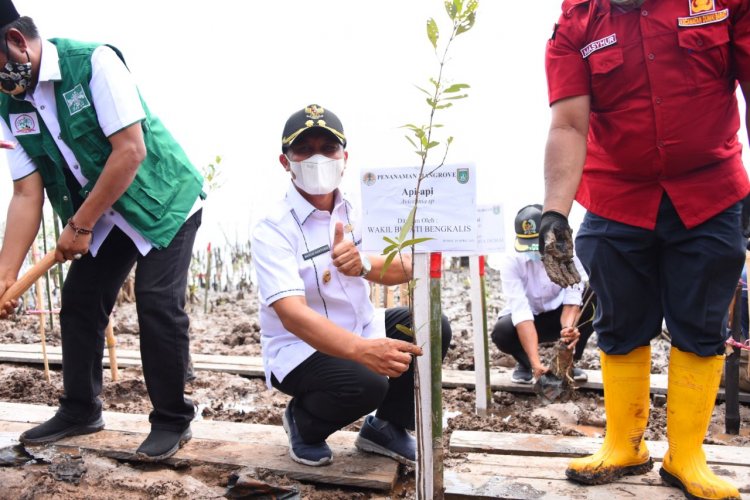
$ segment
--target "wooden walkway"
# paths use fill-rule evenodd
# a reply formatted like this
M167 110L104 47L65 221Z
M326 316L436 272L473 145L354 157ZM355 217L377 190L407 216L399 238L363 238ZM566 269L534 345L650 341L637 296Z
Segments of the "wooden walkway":
M655 462L653 471L643 475L626 477L612 484L596 486L584 486L565 480L564 471L570 458L591 454L599 448L603 439L576 437L470 431L454 431L450 441L450 451L467 453L465 458L447 466L445 472L446 499L487 499L492 498L515 499L587 499L646 498L650 500L671 499L685 499L679 490L664 485L658 473L668 443L662 441L646 443ZM704 445L708 463L716 474L727 479L739 488L743 499L750 499L750 448L712 445Z
M323 467L311 467L295 463L289 458L287 437L282 427L278 426L202 420L191 422L193 438L170 459L169 463L186 462L193 464L215 464L263 469L298 480L320 483L390 491L395 484L398 472L398 463L387 457L359 452L354 446L355 432L338 431L327 440L334 453L333 463ZM105 430L94 434L70 437L59 441L54 445L70 446L93 451L117 459L132 459L134 452L150 430L147 415L104 412ZM56 408L46 406L0 402L0 442L7 442L18 437L21 432L53 416Z
M198 354L192 354L194 369L216 371L236 374L251 377L264 377L262 361L260 357ZM41 346L33 344L0 344L0 362L42 364ZM490 375L491 389L510 392L533 393L533 386L513 383L510 379L511 372L492 369ZM447 388L464 387L473 390L475 385L475 371L443 369L443 386ZM131 350L117 350L118 367L140 367L140 352ZM588 382L580 385L579 389L603 391L601 372L597 370L586 370L589 378ZM667 394L667 376L651 374L651 394ZM49 364L59 366L62 362L61 348L57 346L47 346ZM750 403L750 393L740 392L739 397L740 402ZM720 388L717 399L724 400L724 389ZM102 358L105 366L110 365L106 353Z

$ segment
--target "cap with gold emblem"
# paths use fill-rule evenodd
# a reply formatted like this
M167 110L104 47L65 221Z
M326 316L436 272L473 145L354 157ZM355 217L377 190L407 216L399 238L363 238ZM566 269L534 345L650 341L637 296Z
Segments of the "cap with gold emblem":
M335 136L341 144L345 147L347 142L345 137L342 123L334 113L316 104L312 104L291 115L285 124L282 137L282 152L286 152L289 146L304 132L313 128L321 128L326 130Z
M515 219L515 229L516 235L514 248L518 252L539 251L538 240L539 234L538 230L540 223L543 206L536 203L532 205L528 205L519 210Z
M0 27L4 26L20 18L20 16L11 0L0 0Z

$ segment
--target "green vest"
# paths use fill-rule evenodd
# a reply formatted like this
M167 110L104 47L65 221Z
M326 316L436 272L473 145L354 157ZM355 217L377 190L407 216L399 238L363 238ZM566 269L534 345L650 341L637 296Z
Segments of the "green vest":
M131 185L113 206L134 229L159 249L167 246L181 227L198 196L205 198L202 188L203 178L191 163L182 149L158 119L150 114L145 102L141 99L146 118L141 122L147 155L141 164ZM54 83L58 119L61 130L61 138L74 153L82 172L89 181L78 193L85 198L96 183L112 150L111 144L100 128L92 101L89 85L92 74L91 55L99 45L64 39L50 39L58 49L61 80ZM0 115L13 131L22 128L24 120L35 117L39 133L16 134L15 138L34 162L43 180L45 189L55 211L65 223L72 216L74 209L65 180L64 169L66 164L49 131L29 102L16 100L0 92ZM123 61L123 57L119 50L110 46ZM16 129L11 125L11 118L16 123Z

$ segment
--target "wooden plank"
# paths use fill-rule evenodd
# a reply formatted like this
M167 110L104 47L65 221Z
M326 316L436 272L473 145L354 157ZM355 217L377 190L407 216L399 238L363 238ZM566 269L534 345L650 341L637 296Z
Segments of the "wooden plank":
M556 457L529 457L519 460L517 456L477 454L471 452L463 461L448 468L445 474L446 499L483 499L487 498L520 499L598 499L607 500L618 498L681 499L685 496L677 489L664 485L658 474L658 465L646 475L628 476L608 485L588 486L580 485L566 480L563 474L569 459ZM750 491L750 468L734 466L711 466L714 472L730 481L739 488L744 499Z
M226 372L251 377L264 377L262 358L254 356L240 356L192 354L195 369ZM34 344L0 344L0 362L33 363L42 363L41 346ZM522 393L534 393L533 385L515 383L510 380L511 372L494 369L490 372L491 390ZM442 373L443 387L448 388L463 387L473 390L476 382L474 370L456 370L443 368ZM140 352L133 350L118 350L117 354L118 364L123 367L140 367ZM582 390L590 390L603 391L603 385L600 370L583 370L588 374L589 380L578 387ZM651 374L651 394L667 394L667 375ZM48 356L50 364L60 365L62 361L60 346L48 346ZM750 393L741 391L739 395L740 402L750 403ZM726 398L724 389L720 388L717 395L717 400L722 401ZM109 366L108 357L103 357L103 366Z
M250 356L234 356L193 354L193 369L230 373L252 377L265 377L261 358ZM37 364L42 362L42 357L39 351L40 347L36 345L0 345L0 362L7 362ZM118 367L141 367L140 352L132 350L118 350L117 355ZM61 347L57 346L48 348L48 359L50 364L57 365L62 365ZM109 366L109 356L103 356L103 366Z
M473 431L457 431L452 432L450 443L450 452L481 452L490 454L526 456L565 457L569 458L589 455L597 451L603 442L603 438L573 437L565 436ZM715 445L703 445L708 463L715 464L750 467L750 448L746 447ZM667 449L667 441L646 441L652 458L657 461L662 461Z
M384 490L391 490L397 477L398 463L382 456L358 452L353 444L357 433L340 431L332 435L328 441L334 453L333 464L325 467L309 467L295 463L289 458L286 434L280 426L213 421L195 421L191 425L194 438L168 462L208 463L263 468L295 479L323 483ZM150 429L147 415L142 415L104 412L105 431L85 436L77 436L64 439L55 444L85 448L117 459L131 459L133 453ZM0 403L0 436L15 435L52 416L56 408L35 405Z
M523 393L534 393L533 385L527 384L518 384L511 381L511 372L494 369L490 373L491 386L493 391L500 391ZM464 387L472 390L475 385L475 371L443 369L443 387L449 388L454 387ZM590 390L603 391L601 371L595 370L584 370L589 378L588 382L579 385L578 390ZM651 394L667 394L667 375L657 374L651 374ZM739 396L740 402L750 403L750 392L740 392ZM725 393L724 388L720 388L717 394L717 400L725 400Z

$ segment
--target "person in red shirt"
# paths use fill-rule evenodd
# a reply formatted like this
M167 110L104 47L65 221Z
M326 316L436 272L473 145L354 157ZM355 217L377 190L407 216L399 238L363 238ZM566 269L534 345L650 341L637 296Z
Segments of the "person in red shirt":
M567 219L574 198L588 210L576 237L576 252L587 271L599 304L595 323L601 355L608 429L603 446L595 455L571 461L565 475L572 480L588 484L603 484L626 474L642 474L653 468L643 437L649 413L650 341L659 334L664 319L672 337L669 372L667 427L669 446L659 473L666 482L682 489L689 498L740 498L737 488L715 476L707 467L701 445L710 419L722 370L728 306L742 269L746 242L742 232L742 206L750 190L737 135L740 119L735 92L738 82L746 98L750 95L750 2L737 0L565 0L546 52L546 66L552 117L546 150L544 211L540 226L540 247L550 279L565 287L576 281L571 232Z

